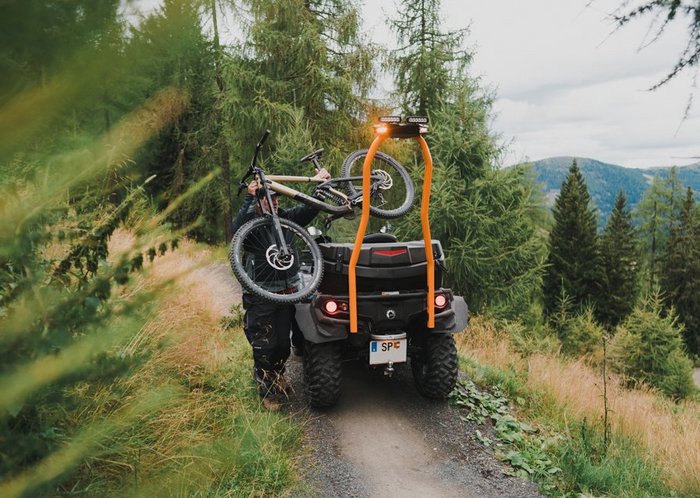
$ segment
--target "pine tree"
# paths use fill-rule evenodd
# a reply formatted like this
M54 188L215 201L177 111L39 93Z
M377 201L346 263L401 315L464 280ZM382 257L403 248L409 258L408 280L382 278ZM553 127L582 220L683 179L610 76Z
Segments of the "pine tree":
M677 310L679 318L685 325L684 339L689 350L695 354L700 354L700 222L694 200L692 190L688 188L686 197L681 207L679 218L672 225L668 242L667 257L664 262L661 278L661 287L665 295L667 302Z
M600 260L596 228L596 215L591 203L590 195L580 170L575 159L557 197L552 211L555 222L549 236L549 254L544 282L544 303L546 312L551 313L557 308L557 300L563 291L571 298L573 305L577 307L595 303L600 290L601 274Z
M187 94L187 106L184 112L171 127L153 140L148 148L141 152L136 165L145 175L156 174L156 178L150 185L150 191L160 202L161 208L222 165L227 158L223 149L226 144L222 136L224 124L217 106L218 95L215 46L204 34L202 14L195 4L187 0L165 0L162 5L142 21L138 28L133 28L127 54L137 78L134 86L140 95L149 95L165 87L175 86ZM217 242L223 239L230 215L226 215L230 199L229 184L221 178L210 183L182 204L169 218L176 228L190 227L189 236L209 242ZM191 227L196 221L201 221L196 228Z
M624 192L620 191L617 197L615 206L608 221L603 234L600 239L600 248L602 264L603 276L599 305L596 315L606 325L613 327L622 321L633 309L639 294L639 253L634 229L630 213L626 206L626 198Z
M674 309L663 311L659 294L652 294L637 305L629 316L619 325L610 345L610 358L613 369L635 382L643 382L658 389L667 395L676 399L682 399L692 394L695 389L692 378L692 363L684 351L682 337L683 325L678 322L678 317Z
M246 156L265 127L274 131L268 144L274 151L279 135L297 119L296 111L301 110L314 140L326 148L338 147L359 136L359 123L366 108L364 96L372 84L374 49L366 43L359 30L360 22L356 7L349 0L291 0L284 2L273 0L244 0L250 8L252 20L243 26L245 37L243 44L232 52L225 76L230 89L225 107L227 114L236 125L229 137L244 145L242 152Z

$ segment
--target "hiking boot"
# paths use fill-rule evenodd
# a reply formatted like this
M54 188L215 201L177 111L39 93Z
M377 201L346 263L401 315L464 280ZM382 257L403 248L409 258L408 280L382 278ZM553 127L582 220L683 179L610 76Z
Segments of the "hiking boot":
M258 393L261 398L266 398L273 394L274 388L274 382L271 378L270 373L254 368L253 369L253 376L255 381L257 385L257 389Z
M267 410L273 412L279 411L281 408L281 403L269 397L265 397L261 399L263 407Z
M289 396L293 391L292 387L288 382L284 374L278 374L276 379L273 384L272 389L274 393L286 397L284 398L289 398Z

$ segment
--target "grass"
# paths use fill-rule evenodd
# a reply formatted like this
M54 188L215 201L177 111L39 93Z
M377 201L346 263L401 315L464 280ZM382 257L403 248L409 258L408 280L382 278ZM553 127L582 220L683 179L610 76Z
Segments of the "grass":
M520 399L519 416L562 437L549 453L553 457L555 465L564 471L556 479L556 493L590 493L617 496L696 496L700 495L700 417L700 405L693 401L676 404L648 389L626 390L615 376L610 375L608 383L610 438L606 447L603 437L604 404L602 375L583 360L567 360L555 354L534 354L524 357L517 353L508 336L497 330L491 322L478 317L472 320L470 330L459 338L460 353L465 357L461 365L480 383L499 386L511 399Z
M294 484L301 431L289 416L267 412L261 407L251 377L250 349L240 327L230 327L232 320L226 318L232 308L231 290L225 279L208 267L209 263L226 261L208 248L183 241L178 251L160 256L146 266L145 271L118 290L125 303L141 293L158 289L150 316L128 343L121 345L116 353L133 360L131 369L109 384L85 382L72 387L80 404L67 409L68 426L74 430L59 438L58 446L75 450L66 457L59 450L34 470L48 469L60 485L50 482L42 486L32 474L24 475L8 483L9 496L21 494L23 488L49 494L143 496L278 496ZM132 246L135 240L128 232L117 230L111 240L110 254L116 254ZM91 428L81 434L80 427Z

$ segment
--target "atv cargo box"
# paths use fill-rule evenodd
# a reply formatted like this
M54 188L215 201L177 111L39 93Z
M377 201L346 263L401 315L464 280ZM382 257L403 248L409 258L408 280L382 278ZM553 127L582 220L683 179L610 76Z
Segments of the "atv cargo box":
M423 241L411 241L407 242L363 243L356 267L357 292L407 291L423 290L427 289L427 265ZM348 269L354 244L344 243L321 243L320 246L324 262L324 276L318 291L325 294L348 294ZM441 288L444 265L444 256L440 242L436 240L431 242L435 261L435 288Z

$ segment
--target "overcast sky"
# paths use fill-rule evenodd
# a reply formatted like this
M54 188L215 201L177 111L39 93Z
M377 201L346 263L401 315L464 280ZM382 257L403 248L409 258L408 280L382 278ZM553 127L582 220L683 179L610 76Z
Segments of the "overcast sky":
M510 145L504 164L564 155L588 157L628 167L645 167L698 162L686 156L700 156L700 91L688 119L682 120L691 90L691 75L686 75L653 92L645 91L669 72L684 45L686 33L684 21L676 24L661 39L641 50L648 38L649 20L642 19L616 32L608 16L622 0L597 0L588 8L585 0L443 0L443 17L446 27L453 29L470 27L467 43L476 51L471 74L481 76L483 82L496 89L495 117L492 127ZM365 0L365 27L374 39L392 44L384 19L395 15L394 0Z

